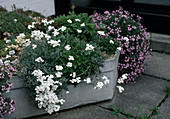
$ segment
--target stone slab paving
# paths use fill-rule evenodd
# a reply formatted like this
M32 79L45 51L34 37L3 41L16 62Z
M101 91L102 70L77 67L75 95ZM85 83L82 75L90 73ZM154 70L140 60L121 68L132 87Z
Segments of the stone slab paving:
M144 75L142 75L138 77L136 83L134 84L127 84L124 86L125 90L122 94L116 92L114 99L112 101L106 102L102 104L98 104L101 105L103 107L109 108L110 105L112 105L119 109L121 106L124 110L123 112L127 114L128 113L135 115L139 115L150 114L151 110L152 109L158 105L165 96L166 95L163 91L165 88L165 86L170 85L170 82L168 82L164 80L159 79ZM139 110L139 106L141 107L141 111L137 111Z
M152 57L148 60L147 64L148 62L148 67L146 69L144 73L147 74L154 76L160 77L163 78L170 79L170 54L165 54L156 52L152 52Z
M157 115L153 116L153 119L170 119L170 95L166 100L160 107L158 112L159 112Z
M29 119L127 119L127 117L125 116L121 116L123 117L119 118L115 115L113 115L112 116L111 111L109 111L100 107L99 107L95 105L90 105L92 106L87 106L74 109L65 111L64 112L60 112L56 114L48 115L41 116L32 118Z

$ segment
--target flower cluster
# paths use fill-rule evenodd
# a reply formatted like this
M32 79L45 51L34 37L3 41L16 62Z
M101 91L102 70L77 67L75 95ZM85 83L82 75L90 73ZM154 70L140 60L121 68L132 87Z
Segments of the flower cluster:
M92 16L93 21L98 29L105 29L105 34L99 32L100 35L104 35L107 37L111 36L112 38L117 40L120 44L121 48L118 49L121 51L121 55L120 55L118 67L119 75L118 77L121 78L123 74L128 74L125 83L132 82L144 71L145 65L146 60L151 57L149 51L151 51L149 45L150 33L146 32L146 28L143 27L140 22L141 18L140 16L134 14L130 14L128 11L124 11L120 6L120 9L115 11L109 12L110 11L105 11L103 15L98 13L96 13ZM110 43L114 43L111 40Z
M9 82L9 81L12 77L13 73L15 73L18 71L10 65L8 64L9 65L4 64L4 63L1 59L0 66L0 114L5 115L6 113L10 114L15 111L15 106L14 108L15 103L13 99L6 97L3 96L3 93L8 93L12 87L13 85L14 84Z
M107 50L103 49L102 44L110 47L109 51L113 53L119 49L118 46L119 46L118 42L114 39L106 38L108 39L102 39L105 31L95 31L95 24L91 22L91 21L87 15L81 19L73 13L74 18L70 17L73 15L68 16L64 21L60 22L60 18L54 19L54 21L50 21L44 20L40 21L44 24L46 31L36 30L34 22L29 28L34 30L31 31L31 35L32 41L30 46L24 48L24 50L21 55L20 61L21 77L27 75L26 83L30 86L28 87L33 91L32 94L37 102L39 108L44 108L49 113L55 112L59 110L61 105L66 101L63 99L59 99L62 90L66 90L67 95L69 91L68 84L73 85L77 85L81 83L93 84L95 89L101 89L105 85L109 84L109 78L105 75L101 74L99 78L97 78L100 73L100 69L99 67L103 66L105 58L103 54L107 52ZM85 37L85 33L89 35L88 37ZM52 25L57 23L57 27ZM110 39L113 42L109 43ZM97 44L101 41L100 45ZM95 77L97 73L97 77L93 78Z

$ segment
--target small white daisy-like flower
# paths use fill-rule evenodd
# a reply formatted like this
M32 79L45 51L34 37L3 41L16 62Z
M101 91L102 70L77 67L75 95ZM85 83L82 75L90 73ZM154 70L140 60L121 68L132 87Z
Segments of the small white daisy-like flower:
M60 65L56 65L55 67L57 71L62 70L63 70L63 67Z
M71 74L69 75L72 76L74 79L76 76L76 72L74 72Z
M61 26L63 27L59 28L59 30L64 31L66 30L66 27L65 26Z
M109 44L114 44L114 41L112 40L108 41L111 43Z
M17 22L17 19L14 19L14 22Z
M74 57L70 55L69 56L68 60L74 60Z
M74 20L80 22L82 20L78 19L76 19Z
M83 23L79 26L85 26L85 23Z
M65 48L65 49L69 51L71 49L70 45L66 45Z
M77 29L78 34L79 33L82 33L82 30Z
M48 26L48 31L50 31L54 29L54 26Z
M116 86L118 89L121 94L124 90L125 89L121 86Z
M57 78L61 77L63 73L62 72L59 72L55 73L55 74Z
M91 79L89 78L83 80L87 83L91 83Z
M9 55L14 55L15 54L15 50L11 50L10 52L9 50Z
M118 47L117 50L121 51L121 47Z
M85 49L86 51L91 50L95 51L94 50L94 47L92 45L88 44L86 44L86 48Z
M6 40L6 44L7 43L11 42L11 40Z
M38 45L32 44L32 49L35 49L37 46Z
M110 83L110 80L106 79L104 82L105 85Z
M68 23L72 23L72 20L70 19L67 20Z
M35 59L36 62L44 62L44 61L41 57L37 57L39 58Z
M129 38L125 37L124 36L124 40L129 41Z
M66 94L69 94L69 91L66 91Z
M102 78L103 80L107 80L108 78L104 75Z
M72 67L72 63L70 62L69 62L65 65L68 67Z
M105 36L105 35L104 31L97 31L98 34Z
M60 46L60 42L62 42L60 40L56 41L55 40L51 40L46 43L48 43L52 45L53 47Z

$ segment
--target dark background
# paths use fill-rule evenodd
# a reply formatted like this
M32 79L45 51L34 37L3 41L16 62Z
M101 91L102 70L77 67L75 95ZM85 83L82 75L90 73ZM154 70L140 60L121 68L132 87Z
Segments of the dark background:
M140 15L143 18L142 21L143 26L147 28L149 32L152 32L164 34L169 34L170 36L170 0L55 0L55 5L56 15L66 14L71 10L71 6L74 5L75 7L74 11L77 13L87 12L90 15L94 13L94 11L96 11L102 13L106 10L111 11L119 9L119 5L120 6L124 7L122 8L129 11L132 13Z

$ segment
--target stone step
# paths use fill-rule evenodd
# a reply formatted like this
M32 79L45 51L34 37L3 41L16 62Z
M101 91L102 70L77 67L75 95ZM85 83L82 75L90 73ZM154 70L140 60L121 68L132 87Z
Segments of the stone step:
M169 79L170 81L170 72L169 74L170 70L170 55L168 54L161 53L155 52L150 53L152 54L152 56L147 62L148 67L145 69L144 74L145 74L156 77L163 78L168 80Z
M170 35L159 34L157 33L152 33L151 43L151 47L153 51L157 51L170 53Z

